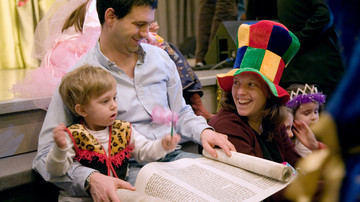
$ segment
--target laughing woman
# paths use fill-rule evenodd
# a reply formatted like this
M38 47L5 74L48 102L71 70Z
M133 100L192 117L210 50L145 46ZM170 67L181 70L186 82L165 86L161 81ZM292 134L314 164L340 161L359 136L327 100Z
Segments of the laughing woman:
M280 106L289 100L289 94L282 88L278 84L285 66L299 49L299 42L295 36L283 25L279 23L271 21L260 21L254 24L243 24L239 27L238 34L238 48L234 69L227 73L217 75L218 82L223 91L223 95L221 103L222 108L209 123L216 131L228 135L229 141L233 143L237 151L243 153L274 161L279 163L286 162L294 166L299 156L285 130L283 123L285 114Z
M280 163L287 162L294 167L300 156L295 150L294 145L291 141L286 132L283 122L285 118L285 113L284 108L280 106L287 102L290 96L284 89L278 86L283 70L286 65L299 49L299 42L295 36L283 25L279 23L271 21L260 21L254 24L241 24L238 31L238 48L234 69L227 73L217 75L218 82L223 92L223 97L221 102L222 108L209 123L216 131L228 135L229 142L233 143L237 151L243 153L266 159ZM281 201L285 200L282 191L281 191L265 200L268 201Z

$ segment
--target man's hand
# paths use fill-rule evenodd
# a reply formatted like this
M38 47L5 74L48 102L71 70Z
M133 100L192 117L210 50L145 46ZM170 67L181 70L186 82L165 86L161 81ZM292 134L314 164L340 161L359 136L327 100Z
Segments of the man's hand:
M116 191L120 188L124 189L128 189L132 191L135 191L135 187L134 187L129 183L123 180L116 178L107 176L97 172L91 175L90 182L90 187L89 187L92 199L96 202L100 201L101 202L105 202L109 201L114 202L120 202L120 200L117 195Z
M215 158L217 158L217 154L215 150L213 149L215 146L219 146L220 148L224 150L225 153L229 156L231 156L231 152L229 151L236 151L235 147L234 146L231 142L228 141L228 136L220 133L218 133L210 129L205 129L201 134L200 138L203 147L209 154Z

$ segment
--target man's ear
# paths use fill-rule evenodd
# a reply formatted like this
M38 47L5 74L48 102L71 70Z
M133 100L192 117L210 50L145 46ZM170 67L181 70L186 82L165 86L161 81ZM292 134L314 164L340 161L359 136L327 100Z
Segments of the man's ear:
M108 8L105 12L105 20L107 23L112 25L115 21L117 19L117 15L116 17L115 12L113 8Z
M75 107L75 111L79 116L86 117L87 115L87 114L82 105L78 104L76 104Z

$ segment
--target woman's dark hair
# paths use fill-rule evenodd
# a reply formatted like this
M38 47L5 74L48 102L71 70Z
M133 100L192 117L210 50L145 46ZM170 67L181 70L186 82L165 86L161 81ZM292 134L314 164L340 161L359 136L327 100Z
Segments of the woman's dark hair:
M286 118L286 113L285 109L281 106L280 102L281 103L280 99L274 96L271 96L266 102L265 110L263 112L263 118L262 123L263 131L266 131L268 135L269 139L272 139L276 133L282 126ZM234 101L232 94L229 92L222 91L222 95L220 104L224 109L232 111L232 112L237 113L236 107Z
M231 92L221 91L222 94L220 102L221 107L223 107L225 109L230 110L234 112L237 112L235 104Z
M158 1L156 0L97 0L96 5L100 23L103 24L105 20L104 16L107 9L109 8L113 8L118 19L122 18L128 14L131 10L133 7L140 6L149 6L153 9L157 8Z
M269 139L271 139L275 136L277 131L284 125L284 121L286 120L286 109L282 107L280 99L274 96L272 96L267 100L263 118L262 123L263 131L267 131L267 132Z

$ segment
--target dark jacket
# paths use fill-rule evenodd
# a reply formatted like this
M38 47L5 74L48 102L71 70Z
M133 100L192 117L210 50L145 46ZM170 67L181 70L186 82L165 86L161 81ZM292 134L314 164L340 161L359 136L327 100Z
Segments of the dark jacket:
M284 70L280 84L281 87L287 88L290 84L295 83L303 84L308 83L317 85L321 91L325 93L330 98L339 81L343 77L344 67L342 57L340 52L339 41L333 24L331 11L324 0L277 0L278 20L297 36L300 42L300 49Z
M238 152L247 154L262 158L263 158L263 154L262 149L257 139L254 131L246 121L236 113L232 112L228 110L220 109L220 111L209 121L209 125L213 127L217 132L222 133L228 135L229 142L233 143L237 151ZM284 128L280 128L276 133L273 139L281 156L283 159L294 167L296 162L301 157L296 151L293 144L287 134Z

